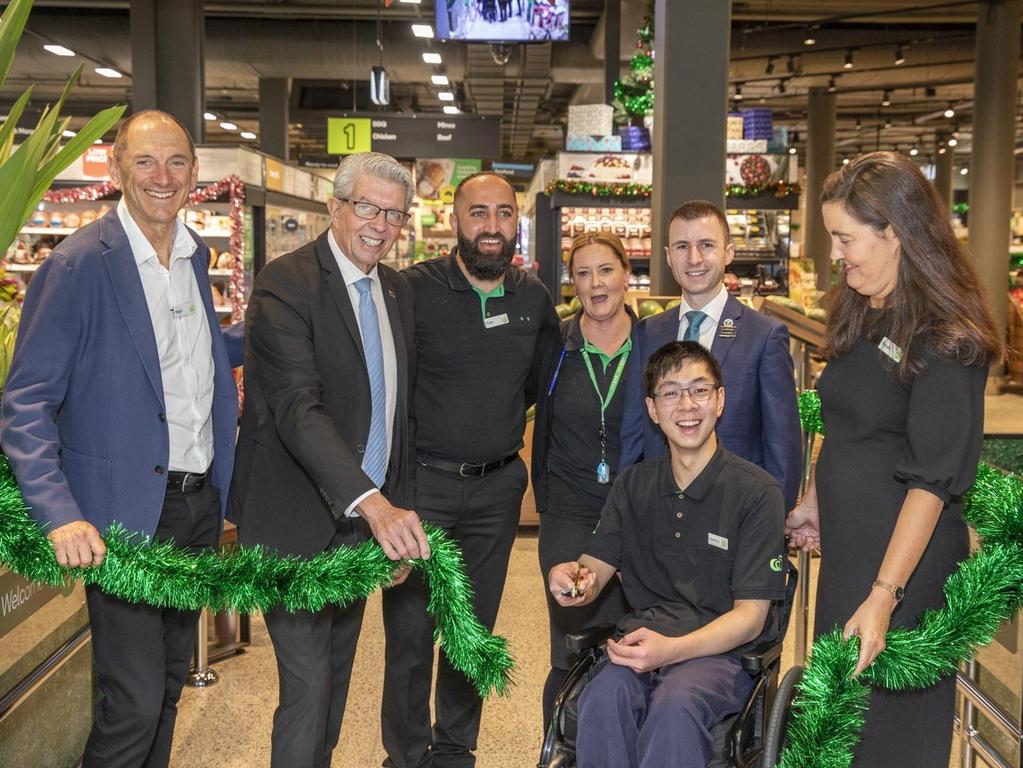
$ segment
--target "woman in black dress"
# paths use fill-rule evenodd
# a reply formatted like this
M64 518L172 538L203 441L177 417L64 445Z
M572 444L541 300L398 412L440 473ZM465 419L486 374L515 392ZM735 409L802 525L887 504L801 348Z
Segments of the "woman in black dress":
M794 546L820 547L822 555L816 602L815 634L842 628L845 637L859 636L860 652L855 674L859 674L883 649L888 628L916 626L923 611L944 606L942 584L969 551L961 498L973 483L982 440L985 381L989 365L1001 361L1003 346L972 265L953 236L947 212L934 189L913 163L898 153L878 152L859 157L827 178L821 197L823 218L832 238L832 259L839 262L842 274L828 321L824 353L829 362L818 384L826 435L816 467L815 484L789 516L786 527ZM928 690L902 693L874 690L854 765L860 767L937 768L948 765L953 719L955 684L952 676Z
M620 239L609 233L596 233L577 236L570 249L568 267L582 310L562 322L559 342L542 349L532 459L532 479L540 519L539 560L550 620L551 667L543 694L544 723L548 721L553 701L574 660L565 644L565 635L587 626L614 623L629 610L619 582L608 585L598 600L582 609L559 607L547 590L547 574L554 565L576 558L594 529L617 472L627 364L632 345L631 332L635 318L624 304L631 267Z

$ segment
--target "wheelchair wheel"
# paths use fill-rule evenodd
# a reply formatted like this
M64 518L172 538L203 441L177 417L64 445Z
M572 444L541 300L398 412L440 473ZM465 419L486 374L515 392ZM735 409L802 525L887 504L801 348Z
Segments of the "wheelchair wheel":
M762 768L775 768L785 745L787 728L791 710L791 705L797 693L796 688L803 675L803 667L798 665L788 670L782 679L776 692L769 717L764 740L764 748Z

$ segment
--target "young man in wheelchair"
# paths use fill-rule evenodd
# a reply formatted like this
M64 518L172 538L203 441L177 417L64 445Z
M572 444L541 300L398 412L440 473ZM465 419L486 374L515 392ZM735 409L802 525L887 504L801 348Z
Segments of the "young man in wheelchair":
M652 355L643 372L649 415L668 437L670 455L631 467L619 477L603 510L601 520L580 560L557 565L549 573L549 588L561 606L588 604L619 571L627 598L634 610L621 620L579 702L576 754L579 768L676 766L680 768L704 768L713 750L711 727L742 708L753 682L738 660L743 652L767 640L765 623L772 601L785 598L784 501L778 483L763 470L723 449L716 440L715 425L726 404L719 365L707 350L695 342L670 342Z

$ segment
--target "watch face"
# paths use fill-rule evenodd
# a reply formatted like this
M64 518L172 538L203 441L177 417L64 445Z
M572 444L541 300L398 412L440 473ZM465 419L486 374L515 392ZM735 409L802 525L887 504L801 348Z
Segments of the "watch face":
M894 591L894 596L897 602L903 599L905 591L903 587L896 587Z

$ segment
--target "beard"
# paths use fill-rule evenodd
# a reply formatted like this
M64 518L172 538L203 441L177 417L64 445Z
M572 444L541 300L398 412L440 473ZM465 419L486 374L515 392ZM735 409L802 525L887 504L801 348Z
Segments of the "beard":
M516 244L514 240L507 239L499 233L482 233L472 240L466 238L459 234L457 238L459 254L466 269L472 277L482 280L494 280L504 275L506 271L511 265L514 256ZM479 241L484 238L497 238L503 243L498 253L486 253L481 251L478 246Z

